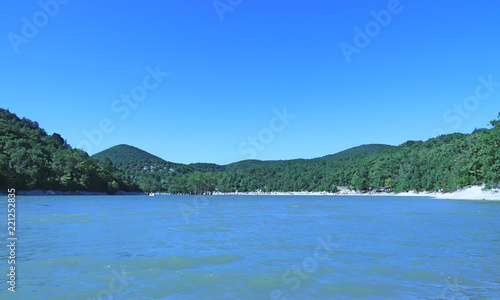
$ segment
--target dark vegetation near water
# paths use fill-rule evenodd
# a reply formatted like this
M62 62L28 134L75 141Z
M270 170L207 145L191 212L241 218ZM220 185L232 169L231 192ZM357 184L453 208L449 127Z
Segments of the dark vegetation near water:
M496 186L500 180L500 128L498 120L490 121L491 128L475 130L471 135L458 133L445 135L425 141L409 141L396 147L378 144L364 145L319 158L271 161L246 160L226 165L199 163L186 165L166 161L135 147L124 145L118 145L89 157L87 153L70 147L58 133L49 135L34 122L27 119L21 119L6 110L0 109L0 186L3 190L11 183L19 190L47 189L65 191L96 191L114 193L119 190L130 191L161 191L176 194L201 194L214 192L291 191L322 191L335 192L340 185L358 190L388 188L399 192L411 190L422 191L434 191L438 190L453 191L460 187L485 183L487 187Z
M5 191L7 187L13 187L17 190L34 190L38 189L64 191L88 191L114 193L119 190L128 191L138 190L138 186L122 172L118 170L109 162L101 162L90 157L86 152L71 148L65 140L57 133L49 135L37 123L25 118L21 119L7 110L0 109L0 188Z

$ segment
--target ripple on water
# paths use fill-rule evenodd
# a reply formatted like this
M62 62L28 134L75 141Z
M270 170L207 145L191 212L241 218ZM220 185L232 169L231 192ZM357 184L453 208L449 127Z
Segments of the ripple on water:
M171 256L167 258L157 258L135 257L122 262L125 265L133 269L145 269L156 268L170 270L178 270L193 269L205 265L215 265L228 264L245 259L238 255L228 254L223 255L217 255L200 257L184 256Z
M496 249L500 247L498 234L500 226L500 203L483 204L472 201L442 201L427 198L343 197L213 197L207 205L190 215L187 224L178 203L186 203L193 209L192 197L159 196L154 198L117 196L100 198L94 197L35 198L24 202L20 231L19 258L19 299L108 299L228 299L269 299L272 291L279 290L289 299L440 299L451 298L496 299L500 288L499 261ZM294 278L301 278L293 270L301 267L306 258L314 257L315 249L324 245L317 238L328 239L337 246L330 252L322 250L321 255L329 254L327 259L317 262L317 268L293 290ZM114 274L124 270L135 279L108 298L109 285L114 279L116 289L121 287ZM12 299L11 295L0 289L0 299Z

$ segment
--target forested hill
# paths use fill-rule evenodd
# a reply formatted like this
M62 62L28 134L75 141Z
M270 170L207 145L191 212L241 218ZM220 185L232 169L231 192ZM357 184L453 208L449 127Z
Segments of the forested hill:
M374 152L378 150L392 147L393 146L382 144L370 144L366 145L363 145L355 147L339 152L335 154L327 155L316 159L321 160L329 160L336 159L345 158L356 155L366 153L370 153Z
M110 148L93 155L92 157L101 161L108 159L114 164L130 161L137 160L165 161L158 157L138 148L128 145L122 144Z
M204 173L211 172L236 171L249 169L263 166L280 165L302 161L305 159L264 161L258 160L245 160L232 163L225 165L219 165L211 163L201 163L183 164L170 162L136 147L123 144L121 144L92 155L93 158L103 162L108 161L118 166L122 169L127 169L134 168L154 170L159 169L173 169L177 170L181 173L189 173L197 171ZM375 152L380 149L389 148L393 146L379 144L369 144L355 147L333 154L318 158L315 160L330 160L354 156L359 154Z
M379 189L383 187L392 188L397 192L412 190L423 191L433 191L441 189L452 191L459 187L484 183L488 186L497 186L500 181L500 131L499 120L490 121L491 128L475 130L472 134L449 134L424 141L409 141L397 147L382 145L365 145L320 158L272 161L247 160L223 166L205 163L185 165L169 162L134 147L123 145L105 151L99 155L103 161L89 157L87 153L70 147L58 133L49 135L34 122L24 118L20 118L6 110L0 108L0 188L5 189L10 185L19 190L48 189L66 191L103 191L114 193L119 190L136 190L199 194L215 192L290 191L336 191L339 185L358 190Z
M87 153L76 149L72 149L62 137L56 133L49 135L37 123L25 118L21 119L14 114L4 109L0 109L0 188L4 190L9 187L19 190L32 190L36 189L66 191L85 191L114 193L120 190L129 191L138 190L137 186L129 180L122 172L117 170L111 163L101 163L89 157Z
M118 164L118 167L131 177L145 190L165 191L172 193L209 193L215 191L223 192L282 191L336 191L339 186L347 187L358 190L366 190L379 189L384 187L393 189L397 192L412 190L421 191L434 191L439 190L452 191L468 185L476 185L484 183L488 186L497 186L500 181L500 128L498 119L490 122L491 129L479 129L470 134L462 134L458 133L445 135L425 141L409 141L397 147L382 145L366 145L333 155L315 159L302 159L283 161L269 161L247 160L223 166L208 164L180 165L174 166L169 163L155 163L145 168L140 162Z
M201 177L219 176L223 173L238 173L259 168L278 168L282 167L287 168L298 164L305 163L315 164L314 160L331 160L350 157L392 147L393 146L376 144L370 145L364 145L345 150L339 153L315 159L276 160L272 161L250 160L246 160L233 163L226 165L220 165L209 163L194 163L189 165L170 162L162 159L138 148L131 146L122 144L113 147L91 156L102 161L111 161L116 167L124 172L140 185L141 188L146 191L158 190L167 191L174 193L186 193L190 192L189 188L182 187L188 184L188 179L198 173L202 173ZM177 185L176 180L182 182ZM183 188L177 189L179 185ZM217 172L219 175L212 175Z

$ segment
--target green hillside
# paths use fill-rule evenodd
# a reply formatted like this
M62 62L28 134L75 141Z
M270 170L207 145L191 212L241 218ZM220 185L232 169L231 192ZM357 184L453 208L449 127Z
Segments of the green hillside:
M4 190L8 187L12 187L18 190L32 190L39 189L46 190L106 192L111 194L121 190L130 191L139 189L123 173L119 171L110 163L102 163L89 157L86 152L72 148L57 132L49 136L37 123L25 118L21 119L14 114L4 109L0 109L0 188Z
M398 192L411 190L422 191L434 191L439 190L452 191L464 186L483 184L497 187L500 181L500 131L499 120L490 121L491 129L479 129L470 134L457 133L445 135L425 141L409 141L395 147L377 144L359 146L335 154L313 159L278 160L272 161L246 160L222 166L208 163L180 164L169 162L135 147L124 145L118 145L90 157L83 151L71 148L59 134L48 135L37 123L25 118L21 119L6 110L0 109L0 187L5 188L13 183L18 190L47 189L66 191L104 191L111 193L121 190L163 191L175 194L201 194L214 192L289 191L336 191L339 186L360 190L370 190L388 187Z
M157 172L168 169L173 169L182 174L190 173L198 171L202 173L233 171L241 171L258 167L277 165L286 165L306 160L302 159L290 160L274 160L270 161L252 160L245 160L224 165L219 165L211 163L202 163L182 164L170 162L164 160L141 149L128 145L122 144L110 148L95 154L91 157L103 162L109 160L115 165L131 174L139 172ZM388 145L374 144L355 147L335 154L324 156L316 160L330 160L344 158L361 154L375 152L376 150L392 147Z
M282 163L284 161L276 161L278 160L270 161L266 161L250 159L251 160L245 160L228 164L229 165L225 165L225 170L230 171L239 171L258 167L274 165Z
M92 157L97 160L104 161L108 159L114 164L130 161L142 160L165 161L160 158L145 151L130 145L121 144L92 155Z
M359 155L357 154L371 153L379 150L382 149L393 147L393 146L382 144L370 144L366 145L363 145L355 147L339 152L335 154L327 155L316 159L321 160L328 160L346 158L352 156Z
M479 129L470 134L457 133L445 135L425 141L409 141L399 146L393 147L379 144L356 147L333 155L315 159L304 159L272 161L246 160L223 166L204 164L202 169L198 164L190 165L181 165L176 168L160 167L127 169L127 174L145 189L161 190L173 193L187 193L198 194L216 191L223 192L279 191L283 192L294 191L336 191L339 186L360 190L371 190L386 187L391 188L398 192L413 190L420 191L435 191L439 190L452 191L464 186L483 184L496 187L500 181L500 127L497 119L491 122L492 129Z
M229 172L238 172L259 167L282 166L287 166L301 162L314 160L299 159L289 160L271 160L267 161L257 160L245 160L224 165L219 165L211 163L202 163L182 164L166 161L143 150L132 146L122 144L113 147L93 155L92 157L101 161L109 160L120 169L124 171L129 175L135 178L141 178L145 174L158 174L169 171L167 175L173 172L180 174L190 174L196 172L206 173ZM341 152L316 159L317 160L330 160L344 158L365 153L370 153L382 149L392 147L388 145L373 144L371 145L364 145L346 150Z

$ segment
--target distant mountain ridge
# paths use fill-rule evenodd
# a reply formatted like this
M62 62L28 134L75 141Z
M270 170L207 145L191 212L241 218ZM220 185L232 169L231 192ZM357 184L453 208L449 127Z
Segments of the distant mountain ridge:
M123 172L134 181L138 183L141 189L150 191L163 189L173 193L204 193L207 188L214 189L217 185L221 186L221 190L257 189L256 178L248 181L244 179L239 179L244 173L249 178L255 176L255 172L275 173L279 170L293 170L300 173L299 168L317 168L321 169L326 163L336 162L347 159L356 160L362 156L374 153L379 150L389 149L393 146L378 144L372 144L355 147L333 154L318 158L308 159L274 160L258 160L252 159L240 161L224 165L220 165L212 163L197 163L185 164L170 162L136 147L128 145L121 144L102 151L92 156L93 158L104 162L111 161L117 169ZM232 188L223 187L230 182L236 186ZM333 189L327 185L324 185L324 189ZM290 186L291 190L299 187ZM279 175L275 179L282 180L278 178L283 176ZM281 189L277 185L275 189ZM291 178L287 180L296 181Z
M163 163L169 163L173 165L180 165L189 166L191 169L202 172L213 172L231 170L231 171L240 170L262 166L298 161L317 160L329 160L345 158L361 154L371 153L381 149L391 148L393 146L382 144L368 144L350 148L334 154L327 155L322 157L310 159L274 160L245 160L232 163L225 165L220 165L212 163L193 163L188 165L177 163L171 163L157 156L136 147L124 144L120 144L107 149L93 155L91 156L95 159L102 161L108 159L114 164L118 164L135 161L155 161Z
M90 158L86 152L73 148L57 133L49 135L35 122L25 118L21 119L7 110L0 109L0 187L4 189L14 185L17 190L85 191L115 193L121 191L162 191L174 194L202 194L264 191L269 192L309 191L320 192L337 192L341 186L360 191L387 190L402 191L453 191L466 186L483 184L488 188L500 187L500 116L490 122L491 129L477 129L469 134L456 133L444 135L424 141L408 141L398 146L375 144L358 146L335 154L313 159L276 160L272 161L245 160L222 166L210 163L180 164L169 162L138 148L122 144L98 153Z

